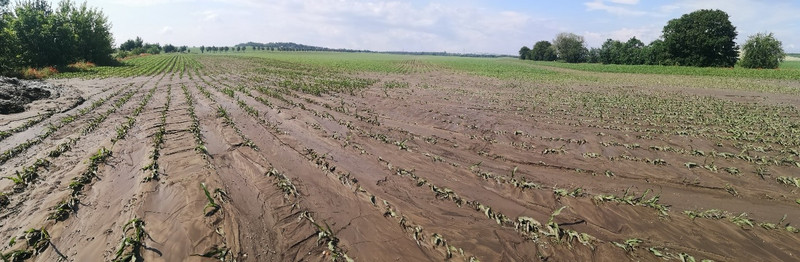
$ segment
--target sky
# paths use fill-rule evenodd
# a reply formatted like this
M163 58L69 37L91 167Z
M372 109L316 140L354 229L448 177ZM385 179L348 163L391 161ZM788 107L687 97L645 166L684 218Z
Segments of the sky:
M761 32L773 32L788 52L800 52L800 0L573 0L556 1L464 0L397 1L381 0L92 0L87 5L99 8L110 18L116 45L140 35L146 42L194 46L230 46L245 42L289 42L334 48L363 49L378 51L426 51L464 53L516 54L523 45L531 47L538 40L552 40L559 32L569 32L584 36L587 47L598 47L607 39L626 40L634 36L647 43L660 37L662 28L669 20L699 9L719 9L728 13L739 34L736 40L740 45L751 35Z

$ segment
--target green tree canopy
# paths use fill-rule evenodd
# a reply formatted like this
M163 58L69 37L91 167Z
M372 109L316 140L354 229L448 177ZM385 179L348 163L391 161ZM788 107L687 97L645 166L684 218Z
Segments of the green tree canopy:
M101 11L88 7L86 3L78 6L72 1L66 0L60 1L54 9L47 0L29 0L17 2L12 11L7 8L8 1L0 0L0 63L0 72L8 72L17 67L28 66L36 67L51 66L62 66L79 61L89 61L101 64L112 63L111 54L113 50L111 46L112 38L110 31L110 23Z
M720 10L707 10L703 9L684 15L681 18L670 20L663 30L664 45L672 63L679 65L709 67L707 66L730 67L735 66L738 56L738 48L734 41L737 35L736 29L729 20L728 14Z
M758 33L758 34L750 36L742 48L743 50L743 55L740 64L742 67L751 68L757 68L774 69L779 67L780 63L784 60L786 55L782 47L782 42L776 39L772 33Z
M553 61L557 59L557 56L554 48L549 41L539 41L534 44L533 50L532 48L531 53L531 59L537 61Z
M530 59L530 53L531 49L526 46L524 46L520 48L519 53L519 58L523 60Z
M559 33L553 41L553 46L554 46L559 60L570 63L576 63L585 62L588 51L584 44L584 37L571 33Z

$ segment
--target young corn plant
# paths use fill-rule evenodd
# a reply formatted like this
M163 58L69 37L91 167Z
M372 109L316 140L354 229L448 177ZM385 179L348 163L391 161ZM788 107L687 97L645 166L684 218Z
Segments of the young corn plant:
M205 206L203 210L204 215L206 216L210 216L217 212L221 207L215 202L213 197L212 197L205 184L206 183L200 183L201 187L204 192L204 193L207 198L208 202Z
M216 259L220 261L225 261L227 260L229 255L230 255L230 249L227 247L223 245L223 246L214 245L211 247L205 252L201 254L192 254L192 256L196 256L208 258L212 258Z
M48 216L48 220L63 221L67 219L71 213L76 212L79 206L80 200L74 196L70 196L69 198L62 201L57 204L53 210L55 211Z
M642 242L642 240L635 238L631 238L626 240L622 243L614 242L612 240L612 244L623 249L624 250L629 253L633 252Z
M740 215L732 217L728 220L733 223L743 228L750 227L750 228L754 227L754 225L753 220L748 217L747 213L741 213Z
M134 218L127 222L123 227L123 238L115 253L115 257L111 260L114 262L142 261L141 250L144 245L145 238L150 236L144 230L145 222L139 218Z

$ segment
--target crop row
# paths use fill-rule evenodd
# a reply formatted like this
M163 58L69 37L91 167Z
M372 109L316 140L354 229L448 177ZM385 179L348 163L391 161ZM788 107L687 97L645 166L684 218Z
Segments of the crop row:
M62 127L67 125L97 108L103 105L105 102L119 94L124 88L121 88L109 95L94 102L88 107L80 109L77 114L72 114L62 118L54 124L53 122L49 123L48 124L45 132L39 135L35 138L30 139L3 152L0 156L0 165L4 164L8 160L15 157L29 148L42 142L51 135L57 131Z

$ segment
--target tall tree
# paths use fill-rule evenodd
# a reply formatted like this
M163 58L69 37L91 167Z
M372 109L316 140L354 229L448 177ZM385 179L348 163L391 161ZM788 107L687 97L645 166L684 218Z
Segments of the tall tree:
M555 49L558 56L558 59L568 63L575 63L584 62L586 58L588 51L584 44L584 37L571 33L559 33L553 41L553 45Z
M735 66L738 56L738 48L734 41L737 35L736 29L729 20L728 14L720 10L707 10L703 9L688 14L684 14L681 18L670 20L663 30L663 37L665 46L670 56L671 61L679 65L709 67L707 66L730 67Z
M786 55L782 47L782 42L776 39L772 33L758 33L755 35L751 35L742 48L743 50L743 55L740 64L742 67L751 68L755 68L774 69L779 67L780 63L784 60Z
M113 63L110 55L113 51L112 43L113 37L110 31L111 25L107 18L100 10L93 8L88 8L86 1L80 6L75 6L71 1L64 1L60 3L61 12L68 12L68 22L72 26L71 30L76 39L75 44L77 60L91 61L101 64Z
M531 51L531 59L537 61L553 61L557 59L557 56L554 48L549 41L537 41L534 45Z
M58 47L55 42L56 38L54 35L52 23L53 12L48 2L44 0L35 0L29 1L19 2L14 12L16 16L12 24L12 27L17 36L19 42L21 62L24 64L39 67L49 65L53 65L52 61L58 59L59 55Z
M17 47L18 45L16 35L11 27L11 23L13 22L13 14L9 12L8 7L9 0L0 0L0 74L11 71L14 68L18 66L19 62L17 55L19 51Z
M530 59L530 53L531 49L526 46L524 46L520 48L519 53L519 59L523 60Z

